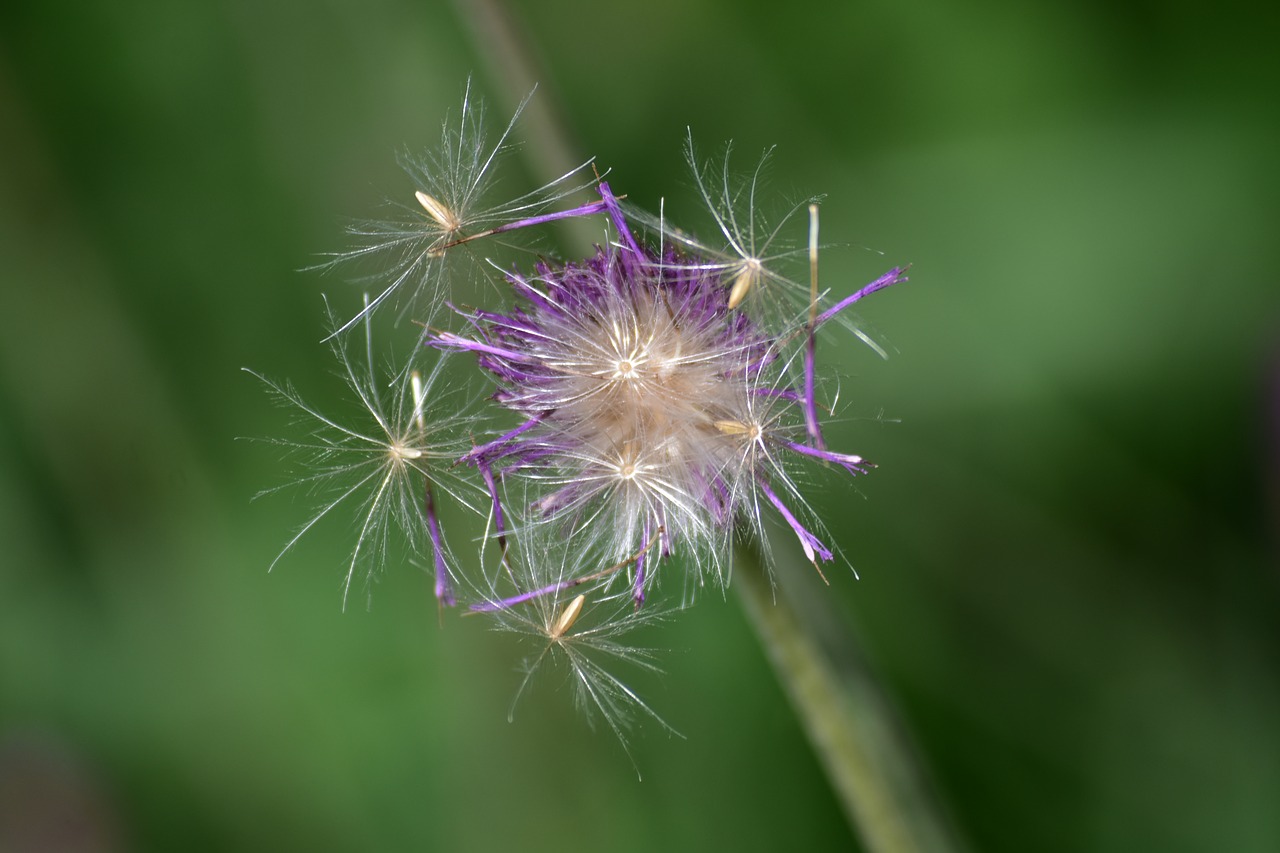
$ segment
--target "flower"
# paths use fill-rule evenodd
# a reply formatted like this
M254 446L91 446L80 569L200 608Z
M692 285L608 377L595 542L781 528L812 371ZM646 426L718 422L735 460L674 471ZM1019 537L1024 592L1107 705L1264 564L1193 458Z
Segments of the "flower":
M790 343L839 312L831 310L777 334L737 307L738 273L668 248L661 256L640 246L607 182L598 187L618 239L583 262L538 266L532 276L511 271L506 278L524 303L507 314L476 310L464 312L471 335L439 331L429 341L438 348L472 352L499 383L496 401L523 419L516 428L463 457L484 472L486 480L522 481L525 509L534 520L560 528L563 537L605 562L622 561L631 553L631 592L638 605L658 577L653 564L678 551L692 556L694 588L707 568L724 584L727 547L739 521L747 521L759 536L767 504L792 528L810 562L833 559L833 552L811 531L803 498L789 471L800 458L821 459L857 475L870 467L858 456L827 451L817 439L806 444L806 422L815 410L811 379L796 387L791 363L801 352ZM495 518L502 516L501 496L491 487ZM900 281L900 269L881 281Z
M847 315L852 304L906 278L898 267L848 296L834 300L818 287L818 199L807 198L773 219L758 204L769 152L751 174L739 178L730 169L728 148L721 165L701 162L690 139L685 149L700 199L715 226L710 242L623 203L597 174L598 201L563 205L582 166L530 193L494 203L494 180L523 103L492 147L485 141L482 109L467 87L457 125L445 123L438 152L401 161L414 183L397 218L357 226L358 247L334 256L324 267L371 258L384 261L376 296L328 338L368 422L351 427L306 403L291 387L264 379L279 400L301 411L313 429L311 440L272 442L303 454L311 468L298 482L323 494L320 507L275 559L339 506L354 508L357 529L344 580L344 603L359 567L373 574L401 539L412 556L431 554L440 605L456 604L532 641L517 702L537 672L559 666L589 717L602 717L626 749L625 729L647 717L670 729L633 688L611 671L616 663L655 671L652 650L635 644L632 632L668 614L655 592L673 580L686 604L705 584L729 585L732 540L742 533L767 546L766 527L780 520L792 530L800 550L817 570L838 553L808 503L799 478L816 463L856 476L874 467L858 455L828 449L822 437L817 358L819 329L836 319L884 355ZM586 258L511 266L479 253L554 220L606 214L609 240ZM389 302L421 306L422 342L435 349L431 369L417 368L424 347L382 382L372 372L371 313ZM457 561L441 536L436 500L444 492L490 524ZM470 353L497 386L493 406L480 414L466 382L440 381L447 353ZM512 307L467 308L461 298L488 268L501 269L517 303ZM359 322L365 324L364 365L348 351L348 337ZM808 244L789 238L788 225L807 206ZM496 540L501 560L489 561L485 547ZM454 327L435 316L447 304Z

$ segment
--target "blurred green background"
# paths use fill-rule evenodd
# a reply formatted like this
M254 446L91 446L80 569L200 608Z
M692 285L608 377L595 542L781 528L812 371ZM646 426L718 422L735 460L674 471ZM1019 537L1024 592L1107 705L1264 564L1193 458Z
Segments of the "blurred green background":
M828 251L823 281L845 293L894 264L913 263L911 283L870 299L862 312L893 357L828 344L823 355L843 372L844 419L828 440L880 463L857 492L829 477L816 503L862 578L834 570L829 592L878 666L962 831L978 850L1280 850L1280 526L1280 80L1270 16L1247 3L839 3L650 2L616 7L565 0L513 2L521 41L544 66L538 100L562 112L583 158L595 154L616 189L647 207L690 197L680 146L687 125L708 153L732 137L745 165L777 142L773 186L783 193L824 192L823 237L869 248ZM321 338L323 290L352 301L340 280L296 271L344 244L341 216L367 214L401 188L394 151L433 144L469 73L499 118L514 97L452 5L417 2L27 2L0 9L0 847L60 850L493 849L550 850L848 849L854 841L734 599L710 595L651 638L671 650L645 693L687 741L643 729L632 744L643 782L607 731L591 731L552 681L506 720L521 650L477 623L439 620L424 571L396 565L344 615L338 586L351 531L329 524L268 576L265 568L308 511L306 498L248 501L289 474L274 452L233 437L290 435L289 419L239 367L290 380L325 407L343 396Z

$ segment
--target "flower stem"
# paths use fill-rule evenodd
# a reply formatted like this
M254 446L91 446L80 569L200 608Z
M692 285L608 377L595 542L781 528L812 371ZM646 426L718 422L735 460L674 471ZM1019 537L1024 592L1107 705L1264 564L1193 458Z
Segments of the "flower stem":
M499 87L506 92L508 103L515 104L541 81L545 85L551 78L540 65L536 54L520 37L525 32L510 4L499 0L454 0L453 4L480 57L489 67L491 76ZM581 147L573 142L573 134L554 92L547 92L531 103L523 120L528 144L527 157L537 174L546 176L542 182L569 172L578 164L571 152L580 151ZM589 220L572 217L564 220L572 239L587 248L599 241L599 232Z
M754 546L738 545L733 586L738 590L749 618L841 802L847 816L866 849L875 853L900 853L904 851L953 851L961 849L955 834L928 789L898 720L846 631L835 625L824 599L815 595L811 603L793 583L785 590L772 586Z

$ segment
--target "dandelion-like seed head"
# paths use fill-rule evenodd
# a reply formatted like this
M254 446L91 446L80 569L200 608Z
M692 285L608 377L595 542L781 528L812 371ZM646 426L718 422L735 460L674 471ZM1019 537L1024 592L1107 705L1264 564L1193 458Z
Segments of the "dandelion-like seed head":
M688 554L698 576L707 568L723 582L726 547L738 522L763 525L762 506L773 506L795 531L809 560L831 559L832 553L805 525L806 505L788 470L791 459L812 455L859 473L861 461L803 443L810 389L791 386L798 349L785 350L786 336L775 336L734 305L726 271L669 247L660 255L637 244L607 183L600 190L613 215L620 239L585 261L558 266L540 265L532 276L511 272L507 278L522 303L509 313L473 312L466 315L476 336L439 333L435 345L473 352L501 384L495 399L524 418L520 428L468 455L471 463L524 481L534 519L556 526L606 560L619 560L658 537L657 554L636 561L632 574L637 602L656 576L647 566L679 550Z
M537 676L547 670L558 672L568 685L576 704L591 722L602 720L627 750L627 731L643 717L672 733L676 733L641 696L615 673L618 668L657 673L654 650L635 641L633 633L664 620L668 614L660 607L635 608L628 597L607 594L608 580L637 557L601 568L580 550L536 531L518 540L505 571L491 580L489 588L479 591L481 604L471 609L489 614L496 630L519 635L530 650L521 667L522 677L508 717L512 717ZM506 587L517 580L535 588L513 598Z
M466 416L451 406L447 396L434 392L443 358L426 374L415 368L392 371L390 382L379 382L372 366L372 335L367 321L363 362L352 355L346 335L332 339L332 349L340 362L343 378L362 411L362 424L343 423L311 405L290 385L277 383L257 374L282 404L299 412L311 430L308 440L268 439L303 459L307 472L294 483L322 496L321 506L285 545L272 567L312 528L340 507L352 507L358 530L347 564L343 585L344 602L362 566L370 579L387 560L394 542L402 539L414 553L432 553L438 598L450 604L453 600L447 556L436 513L436 490L442 489L466 505L465 486L451 474L451 464L461 451L456 433ZM263 493L278 492L284 485Z
M770 360L769 342L744 315L730 312L717 275L695 268L679 270L674 253L662 261L650 255L630 256L604 248L591 260L554 269L544 266L530 279L513 274L512 284L531 301L508 317L492 316L481 326L486 342L445 341L480 352L481 363L503 379L500 401L539 425L502 452L518 469L532 474L543 493L534 506L543 518L567 522L575 536L590 536L601 544L604 559L622 559L661 526L666 532L665 552L688 540L700 548L723 531L705 502L733 466L734 443L721 426L742 417L754 381Z
M727 146L719 161L704 160L696 151L691 134L686 138L685 153L698 197L711 221L712 236L703 238L639 211L628 211L637 221L696 258L704 268L717 272L728 291L728 307L750 306L753 314L790 323L809 305L811 294L802 269L807 248L788 229L797 213L820 198L808 197L786 207L776 216L767 216L760 202L773 149L766 150L752 171L738 174L732 167L732 146Z
M846 312L864 296L905 279L901 268L832 303L818 287L817 198L806 198L777 217L762 215L759 200L769 153L745 176L731 171L728 150L718 165L697 158L691 139L685 147L698 195L714 226L707 241L624 204L597 174L598 200L568 206L581 166L530 193L495 202L497 173L524 102L492 145L486 140L483 108L467 86L459 113L444 125L437 151L401 159L412 182L396 204L397 217L356 226L357 248L334 256L327 266L365 259L381 260L376 296L329 337L349 387L361 406L360 423L349 424L307 404L290 386L263 381L311 425L308 440L274 442L304 456L311 469L299 482L323 495L319 508L280 553L341 507L354 511L356 531L344 581L344 599L361 568L372 575L399 541L414 555L432 554L437 600L451 606L457 599L532 643L517 700L536 672L554 667L566 674L578 704L622 739L631 722L647 717L664 724L637 693L611 672L615 663L654 670L651 653L627 635L665 614L651 599L675 554L688 570L676 578L687 602L704 583L728 585L732 538L741 533L767 544L765 528L780 518L814 567L835 557L797 479L806 462L861 475L871 466L861 456L828 450L822 437L816 361L818 329L835 318L879 351ZM373 368L370 314L385 302L422 307L415 316L432 348L472 354L498 386L491 399L518 421L504 432L480 425L484 415L470 415L465 384L442 394L441 355L428 370L411 363L378 379ZM584 259L509 267L478 251L532 233L553 220L605 214L611 238ZM435 505L442 495L489 518L485 532L460 562L446 550ZM435 316L440 305L463 305L462 290L501 268L515 302L495 308L456 307L453 328ZM795 214L809 208L808 243L790 232ZM348 349L354 326L365 324L363 361ZM487 559L494 540L501 559Z
M831 293L817 289L805 266L817 247L796 238L797 217L823 200L821 195L805 197L770 212L763 203L767 175L774 148L766 149L752 170L740 172L733 167L733 146L728 144L720 158L704 158L696 151L691 130L686 138L685 154L697 195L710 221L709 236L698 236L659 217L628 207L626 214L640 226L686 252L705 268L719 273L728 293L729 308L742 308L769 325L782 328L798 324L807 313L811 316L828 304ZM882 345L863 329L856 315L841 308L832 312L831 319L883 358L888 356Z
M356 244L352 249L332 255L320 268L326 269L368 259L380 262L374 277L380 289L363 311L336 329L335 335L349 330L365 314L389 302L402 304L403 312L415 306L420 323L430 322L446 288L457 288L458 279L477 279L478 258L467 249L473 241L514 230L512 224L527 225L556 202L591 185L573 179L590 164L589 160L536 190L496 201L500 163L514 146L511 136L532 92L519 105L495 143L489 144L484 103L473 95L468 81L457 116L444 119L439 147L420 154L404 153L399 159L414 188L411 196L392 202L393 217L359 222L348 229ZM572 215L563 211L545 215L550 220Z

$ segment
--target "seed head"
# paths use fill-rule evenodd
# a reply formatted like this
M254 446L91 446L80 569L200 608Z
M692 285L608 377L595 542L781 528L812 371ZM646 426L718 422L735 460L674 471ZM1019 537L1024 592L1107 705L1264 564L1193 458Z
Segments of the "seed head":
M498 166L514 146L510 137L532 93L521 102L493 145L488 143L484 105L472 92L468 81L456 120L444 120L439 147L421 154L403 154L399 161L414 187L411 204L408 195L391 203L394 216L357 223L348 229L357 244L351 249L334 255L318 267L324 269L374 259L378 292L363 311L371 312L388 302L400 303L403 311L415 306L419 321L428 324L450 290L478 276L478 258L466 249L472 241L509 230L513 224L528 220L561 199L591 185L575 183L574 177L590 164L590 160L532 192L504 197L497 186ZM335 334L346 331L359 320L363 312L338 328Z
M477 591L481 604L471 610L488 614L497 630L519 634L532 649L521 667L523 675L509 714L513 718L516 707L543 670L558 670L566 679L577 704L590 721L603 720L626 750L629 730L643 718L654 722L671 733L676 733L616 670L659 673L654 649L635 643L632 633L665 620L667 613L660 607L635 608L627 596L609 595L605 589L608 579L625 566L621 563L601 568L575 547L543 535L547 530L533 530L516 539L506 570L490 580L488 588ZM508 596L512 581L532 585L534 594Z
M341 506L353 505L358 529L343 583L344 604L359 567L364 566L369 578L385 563L394 541L402 537L414 554L432 554L437 597L446 604L454 601L447 556L436 513L437 490L441 489L465 505L471 500L462 484L451 474L451 463L460 452L457 428L466 421L465 410L453 406L454 401L434 390L443 359L425 374L415 367L392 371L389 384L377 382L372 366L372 339L366 314L364 364L352 358L347 336L333 337L331 345L349 389L361 405L366 423L350 427L311 406L288 384L280 384L255 373L282 403L301 412L312 431L308 440L266 439L303 457L307 472L291 485L302 485L323 495L321 506L281 550L271 568L314 526ZM282 486L266 490L263 494L280 491Z
M313 429L309 440L273 442L303 454L311 468L299 481L324 494L320 508L280 553L341 505L355 508L357 532L345 575L344 599L360 566L372 573L401 538L411 553L433 555L438 601L452 606L456 595L502 630L517 632L533 642L517 700L538 671L559 665L580 705L623 740L630 723L645 716L664 724L634 689L611 672L615 663L654 670L652 653L626 635L664 615L661 601L651 601L678 554L687 570L674 578L686 601L707 582L728 585L731 539L742 532L768 544L765 527L781 518L815 567L835 556L798 480L816 462L857 476L872 467L861 456L828 450L822 437L817 364L818 330L835 318L883 354L847 313L855 301L905 279L897 268L848 296L832 299L818 287L817 198L806 198L771 218L759 204L769 153L745 176L731 170L728 148L719 164L698 159L691 138L685 149L699 198L712 226L706 239L622 203L597 175L598 200L572 206L565 201L585 164L527 195L497 192L496 177L524 102L492 145L485 138L483 109L468 86L455 122L446 121L437 151L401 159L411 181L395 202L396 216L355 226L356 248L333 256L324 267L367 259L381 261L375 298L329 337L365 423L350 427L306 403L291 387L264 380L280 400L301 411ZM464 383L455 396L437 394L442 356L428 369L417 366L424 349L380 382L371 367L370 312L387 303L417 307L426 342L438 350L471 353L497 386L487 424L471 414ZM608 218L607 241L587 258L507 265L481 253L556 220L600 214ZM446 494L469 508L475 493L491 524L460 563L447 553L436 513L436 498ZM435 317L439 305L461 306L494 268L502 270L515 304L455 308L454 323ZM348 353L349 331L365 323L364 363ZM794 214L808 208L808 243ZM485 548L495 539L502 559L489 560Z
M439 347L473 352L500 383L494 399L523 418L522 426L465 457L471 464L522 481L527 511L604 561L620 560L657 539L656 553L646 560L643 549L632 570L635 599L641 601L657 574L645 566L671 553L686 552L699 575L707 567L722 581L728 542L738 521L762 523L761 504L772 506L794 529L810 561L834 556L795 513L805 505L787 469L797 457L812 456L838 463L854 474L866 469L860 459L803 444L805 396L788 378L799 372L788 367L801 350L784 346L793 336L772 334L733 304L737 275L669 248L660 256L638 245L607 183L599 189L618 231L618 239L586 261L554 267L543 263L530 276L512 271L507 279L523 303L507 314L479 311L466 313L473 337L441 331L432 341Z

